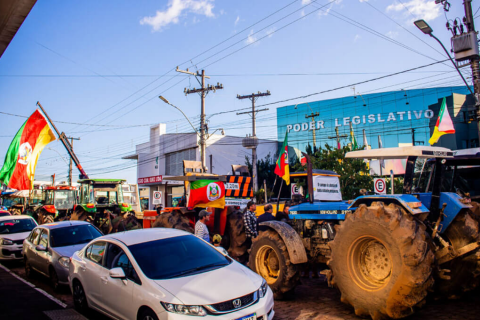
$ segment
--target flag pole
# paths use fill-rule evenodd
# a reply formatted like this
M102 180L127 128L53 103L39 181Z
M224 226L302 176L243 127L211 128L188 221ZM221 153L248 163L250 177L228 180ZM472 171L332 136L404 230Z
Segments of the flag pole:
M281 181L280 187L278 192L277 201L277 205L276 210L277 208L277 214L279 211L279 205L281 192L283 184L283 180L284 181L282 178Z

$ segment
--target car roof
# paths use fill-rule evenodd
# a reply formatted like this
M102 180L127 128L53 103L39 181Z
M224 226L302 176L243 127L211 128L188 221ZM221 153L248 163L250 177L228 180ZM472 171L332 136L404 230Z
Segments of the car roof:
M74 220L68 220L70 221L65 221L49 223L40 225L42 227L50 230L55 229L71 226L82 225L87 225L91 224L89 222Z
M0 221L6 220L17 219L34 219L31 216L27 215L9 215L11 216L6 216L0 217Z
M148 242L164 239L182 236L189 235L193 235L185 231L180 230L171 228L150 228L148 229L142 229L120 232L107 235L98 238L95 240L102 240L100 239L111 240L117 240L122 242L128 246Z

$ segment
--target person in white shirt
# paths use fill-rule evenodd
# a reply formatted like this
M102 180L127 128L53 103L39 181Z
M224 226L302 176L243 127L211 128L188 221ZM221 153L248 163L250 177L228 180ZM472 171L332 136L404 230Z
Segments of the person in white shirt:
M196 236L208 242L210 242L210 236L207 225L206 224L210 219L211 212L207 212L206 210L202 210L199 214L199 219L195 225L195 236Z

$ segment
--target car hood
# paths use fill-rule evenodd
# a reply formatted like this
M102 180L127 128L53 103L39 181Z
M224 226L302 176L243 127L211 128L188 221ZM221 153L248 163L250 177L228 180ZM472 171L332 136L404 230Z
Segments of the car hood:
M164 280L155 280L155 283L168 291L186 305L206 305L229 300L243 296L253 292L259 289L262 283L262 278L244 266L234 261L229 265L221 268L206 272L189 276Z
M14 233L4 234L0 234L0 238L4 238L15 241L18 240L23 240L27 238L29 236L30 232L29 230L28 232Z
M75 252L80 250L84 248L88 243L82 243L84 244L79 244L71 246L59 247L52 248L52 250L54 250L60 256L72 257Z

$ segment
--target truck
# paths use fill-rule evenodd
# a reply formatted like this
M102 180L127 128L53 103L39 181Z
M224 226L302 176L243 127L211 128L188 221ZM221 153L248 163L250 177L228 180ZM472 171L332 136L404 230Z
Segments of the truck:
M271 221L261 223L266 229L253 242L249 259L250 268L265 278L277 298L291 297L300 277L300 269L308 263L316 263L327 267L322 272L326 277L329 286L336 287L341 293L341 301L353 307L356 315L370 317L374 319L406 317L414 312L415 308L423 304L429 291L445 296L456 296L477 286L480 272L479 229L469 199L454 192L442 191L442 184L445 174L446 165L454 156L450 149L435 147L412 146L405 147L352 151L347 153L344 158L369 159L405 159L406 164L402 194L378 195L369 193L345 202L338 193L338 176L334 172L314 171L307 154L307 171L305 175L308 195L301 203L290 207L289 222ZM433 159L435 165L427 179L430 187L424 190L414 190L414 178L417 159Z

